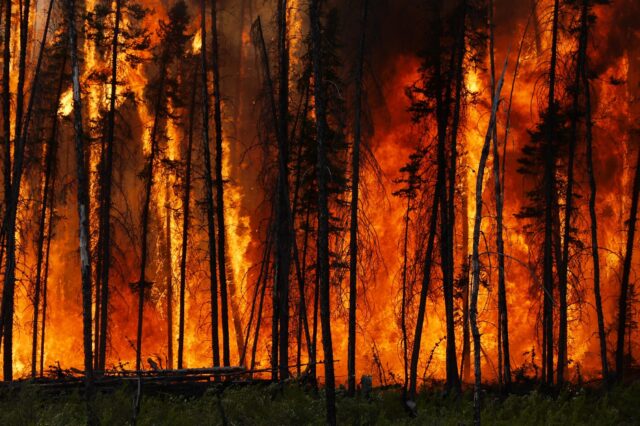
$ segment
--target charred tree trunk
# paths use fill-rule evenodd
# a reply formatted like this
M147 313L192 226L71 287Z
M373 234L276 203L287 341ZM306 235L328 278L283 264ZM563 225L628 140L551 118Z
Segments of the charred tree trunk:
M197 80L194 84L191 96L190 112L189 117L188 144L186 156L186 167L184 187L183 210L182 239L180 269L179 306L178 356L177 368L182 370L183 366L184 340L185 314L186 278L186 269L188 246L188 235L190 215L191 191L192 156L195 103L197 88ZM169 343L171 348L173 344L170 331Z
M211 309L211 319L212 323L211 328L212 338L213 366L220 366L219 340L218 319L218 286L216 266L216 249L215 216L213 197L213 188L211 164L210 142L209 131L209 102L208 79L208 67L206 49L206 11L205 0L200 0L201 18L201 28L202 44L201 48L202 108L202 114L203 120L202 124L203 136L202 135L205 170L205 191L209 246L209 267L211 283L210 287ZM219 266L224 269L224 264Z
M556 106L555 93L558 38L559 0L554 0L552 35L548 105L546 129L546 139L544 143L544 176L543 180L544 202L544 215L543 282L544 289L543 302L543 321L546 346L545 351L546 359L544 359L546 375L542 381L550 387L554 381L554 370L553 365L554 357L553 297L554 283L553 262L554 200L556 196L555 160L556 154L555 146Z
M141 223L142 227L141 240L141 255L139 279L137 283L138 289L138 318L136 348L136 371L140 371L142 367L141 359L142 355L142 341L143 319L145 292L151 283L146 281L146 271L147 265L149 228L151 201L154 182L154 173L156 158L158 151L158 131L160 126L161 116L160 112L165 98L165 87L168 58L166 50L161 59L159 68L160 74L154 106L155 111L153 123L150 136L150 151L145 170L145 185L144 200Z
M587 16L581 16L581 25L579 34L578 53L576 64L576 71L572 96L571 133L569 142L566 198L565 202L562 256L562 262L559 277L560 311L560 318L558 344L557 379L558 386L562 386L564 382L564 372L567 365L567 295L569 250L571 242L571 220L573 207L574 159L578 136L578 124L580 112L580 99L582 71L586 61L586 50L587 46L586 31ZM581 15L587 14L587 9L583 9Z
M3 120L4 142L4 188L5 216L10 209L11 177L12 172L11 155L11 95L10 91L11 85L11 71L10 67L11 59L11 40L12 0L6 0L5 11L4 40L3 63ZM0 329L0 338L3 330Z
M634 244L636 222L637 218L638 202L640 194L640 150L639 148L636 166L636 170L634 179L631 208L628 223L628 230L626 248L623 267L618 307L618 324L616 354L616 377L618 381L624 379L625 356L625 350L624 346L627 323L627 318L629 285Z
M472 277L470 311L470 323L473 337L475 382L474 383L474 424L479 426L481 422L481 349L480 332L478 326L478 300L480 277L479 247L482 217L482 211L483 205L482 198L484 174L487 160L490 150L491 140L494 135L496 122L496 115L501 91L507 66L506 60L503 68L502 75L493 96L491 117L485 138L481 154L477 172L475 201L476 209L474 221L472 248Z
M320 0L311 0L310 7L310 21L312 45L312 55L314 82L314 97L316 117L317 139L317 162L316 169L318 184L318 238L317 242L318 258L318 269L320 289L321 324L325 366L325 386L327 415L326 420L328 425L336 425L335 396L335 384L333 352L331 329L330 285L329 254L329 224L328 191L327 132L327 120L325 83L323 73L320 16Z
M351 204L350 235L349 300L348 351L348 392L350 396L355 395L356 383L356 367L355 363L356 347L356 320L357 298L358 220L358 212L360 165L361 125L363 67L366 36L366 27L368 8L368 0L363 0L362 13L362 26L357 65L356 64L355 96L354 140L352 151L352 176L351 187L352 193ZM405 362L405 374L407 368ZM406 327L404 334L406 338Z
M500 383L508 390L511 383L510 356L508 328L508 315L506 295L504 244L503 233L503 216L504 196L502 184L501 167L501 163L498 144L497 123L493 127L492 133L494 194L496 206L496 244L498 255L498 336L500 360L499 370L500 372ZM492 0L489 6L490 61L491 63L491 83L492 95L495 95L495 49L494 26L494 4Z
M408 337L406 319L407 288L408 260L408 251L409 229L411 205L411 198L407 196L407 203L404 221L403 254L402 285L401 291L402 295L401 300L401 325L402 339L403 361L403 371L404 375L403 386L403 399L407 402L408 372L409 367L408 354Z
M226 269L226 233L224 213L224 184L222 172L223 143L220 83L217 19L217 0L211 2L212 57L214 112L214 120L216 135L215 179L216 187L216 213L218 229L218 267L220 291L221 316L223 347L223 366L230 366L229 334L228 313L228 299ZM203 46L206 41L203 37Z
M44 33L34 73L29 101L23 124L24 84L26 69L26 55L28 39L28 20L30 4L28 0L24 5L26 9L21 17L20 52L16 106L15 144L13 164L13 172L10 183L10 192L4 195L9 199L3 223L3 230L6 241L6 261L2 304L0 310L1 329L3 330L4 343L3 366L5 381L11 381L13 364L12 360L13 344L14 299L16 276L16 232L17 212L20 196L20 191L26 147L33 107L39 88L40 72L44 55L44 49L47 34Z
M602 301L600 285L600 266L597 217L596 210L597 188L594 169L593 154L593 136L592 129L593 125L591 111L591 91L588 73L587 50L588 32L589 0L583 0L582 4L581 27L581 36L585 45L585 62L581 70L581 82L583 86L585 107L585 126L586 154L587 168L589 183L589 205L591 240L591 250L593 265L594 296L596 305L602 374L603 379L606 381L610 380L607 356L607 348Z
M47 311L48 303L48 287L49 265L50 253L54 215L54 200L53 196L50 202L45 252L44 259L44 269L42 287L42 328L40 338L40 352L39 375L42 379L44 372L45 344ZM52 191L55 191L55 172L54 172L51 184Z
M276 271L275 284L278 296L278 313L279 335L278 339L279 351L278 355L279 365L279 380L285 380L289 377L288 366L289 310L289 281L291 250L291 229L290 218L288 162L289 158L288 127L289 119L289 52L287 36L287 0L279 0L278 5L278 40L279 66L278 119L277 123L278 155L278 168L276 212Z
M113 159L113 148L115 136L115 116L117 92L117 69L119 44L118 39L120 33L121 13L121 6L122 0L116 0L115 9L114 26L112 42L111 75L109 105L107 124L107 134L101 182L101 195L100 228L101 243L98 248L101 267L99 271L99 278L101 291L100 300L100 327L98 347L98 368L104 371L106 358L106 348L108 328L109 286L109 274L111 262L111 218Z
M88 172L86 168L85 153L85 146L82 116L82 106L76 24L75 0L66 0L66 9L68 28L68 34L72 75L74 126L77 182L77 202L79 222L79 244L82 284L83 328L84 366L87 389L91 389L93 376L92 351L92 297L89 229L89 201Z
M55 108L52 117L52 128L50 137L47 144L44 165L44 178L42 184L42 192L41 194L42 206L39 219L37 249L36 274L36 280L34 286L32 349L32 359L31 370L32 378L36 378L37 370L38 332L39 311L40 305L42 278L42 266L44 255L44 245L46 229L46 222L48 203L54 198L51 189L51 183L53 180L53 172L55 164L57 148L57 108ZM41 46L41 54L43 53L49 26L53 4L53 0L50 0L43 35L43 42ZM64 79L64 70L66 63L66 56L61 69L61 76L58 85L55 105L59 105Z
M417 372L424 321L426 313L426 304L431 278L433 259L433 255L437 230L437 225L440 197L439 193L442 191L443 182L440 175L438 175L432 203L428 238L426 250L424 257L424 264L422 282L418 311L416 321L416 330L414 338L409 377L409 385L408 400L414 405L407 408L415 409L415 401L417 386Z

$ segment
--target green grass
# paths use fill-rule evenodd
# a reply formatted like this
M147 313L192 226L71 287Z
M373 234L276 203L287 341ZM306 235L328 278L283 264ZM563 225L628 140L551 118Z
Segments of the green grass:
M199 397L187 397L172 395L155 395L145 397L142 402L137 425L221 425L223 413L230 425L324 425L324 396L296 385L291 385L282 389L276 386L251 386L227 388L220 396L213 391ZM550 397L535 391L524 395L511 395L505 398L491 392L484 397L483 424L494 425L640 425L640 381L632 384L617 387L608 392L595 389L581 389L563 393L556 397ZM459 398L448 397L437 391L423 392L418 399L418 415L411 418L403 408L399 390L373 391L370 398L349 398L338 391L338 424L346 425L463 425L472 423L472 399L469 391ZM34 386L26 386L0 395L0 425L86 425L84 399L78 394L45 397ZM131 425L133 410L133 391L123 388L115 392L96 395L93 407L101 425Z

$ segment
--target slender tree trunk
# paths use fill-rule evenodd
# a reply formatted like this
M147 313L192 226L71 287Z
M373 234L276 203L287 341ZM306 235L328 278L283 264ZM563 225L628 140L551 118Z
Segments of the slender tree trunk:
M350 285L348 339L348 392L350 396L354 396L356 387L356 366L355 362L356 348L356 320L357 298L357 272L358 238L358 213L361 133L362 89L364 54L366 35L366 27L368 8L368 0L363 0L362 13L362 26L357 66L356 64L355 96L354 140L352 151L352 176L351 187L352 191L350 227L350 258L349 279Z
M4 180L5 216L11 208L9 208L10 202L12 165L11 158L11 85L11 40L12 0L6 0L5 13L4 38L3 67L3 120L4 142Z
M580 109L580 96L582 72L586 59L586 26L587 16L581 16L581 26L579 37L578 53L572 100L571 133L569 143L567 181L565 207L562 261L559 279L560 307L560 318L558 344L557 379L558 386L562 386L564 382L564 371L567 364L567 294L569 250L571 242L571 221L573 206L574 160L578 135L578 125ZM588 13L584 9L581 14Z
M329 248L328 172L327 153L327 125L326 98L322 59L322 39L320 21L320 0L310 0L310 19L312 46L312 59L313 65L316 121L317 133L317 162L316 169L318 184L318 240L317 244L318 256L318 267L320 290L321 321L325 368L325 387L327 415L326 420L327 424L336 425L334 361L331 328Z
M216 210L218 230L218 265L220 292L221 315L223 346L223 366L230 366L229 338L227 281L226 274L226 233L224 213L224 184L222 172L223 152L223 138L221 104L218 37L217 22L217 6L218 0L214 0L211 4L212 57L213 83L214 109L214 120L216 135L215 179L216 187Z
M289 50L287 36L287 0L279 0L278 5L278 40L279 62L279 78L278 107L279 111L277 124L278 144L278 166L276 218L276 271L275 284L278 296L279 351L278 355L279 363L279 377L281 381L289 377L288 367L289 309L289 282L291 251L291 228L290 219L288 163L289 159L288 125L289 121Z
M501 91L507 66L506 59L501 78L497 85L493 98L491 116L484 142L477 171L475 201L476 209L474 221L472 248L472 278L470 312L470 323L473 337L475 382L474 385L474 425L480 425L481 421L481 349L480 332L478 326L478 309L477 311L480 277L479 245L481 228L483 201L482 203L483 184L485 169L487 160L490 150L491 140L494 135L496 122L496 115Z
M45 262L44 267L42 295L42 327L40 339L40 357L39 374L42 379L44 371L45 347L46 324L48 300L47 296L48 290L49 265L53 223L54 217L54 198L52 197L50 204L49 211L46 248L44 262ZM52 191L55 191L55 172L54 172L51 185Z
M554 0L552 38L549 82L548 113L546 128L546 139L544 143L544 177L543 181L544 191L544 202L545 210L544 217L543 282L544 290L543 301L544 331L546 343L544 363L546 367L546 376L543 381L549 386L553 385L554 373L553 363L554 359L553 294L554 285L553 262L553 237L554 201L556 194L555 163L556 151L554 145L555 140L556 110L555 90L558 36L559 0Z
M415 401L417 386L417 372L424 321L426 313L426 304L431 278L435 240L437 229L439 205L441 198L439 194L442 190L443 183L440 174L436 181L436 185L433 197L427 245L424 257L424 263L422 283L418 311L416 321L416 330L414 338L409 377L409 384L408 401L413 402L413 407L408 407L413 410L415 407Z
M607 357L607 346L600 283L600 266L597 217L596 209L597 189L594 167L593 156L593 136L592 129L593 125L591 111L591 92L588 74L587 50L588 32L589 0L583 0L582 4L581 27L581 36L584 40L585 46L585 63L581 70L581 78L585 99L586 157L589 182L589 210L591 226L591 249L593 265L594 296L596 305L602 374L603 380L607 381L610 379L608 362Z
M206 200L209 247L209 266L211 283L210 287L211 313L212 353L214 366L220 366L218 318L218 286L216 264L216 249L215 216L213 198L213 185L212 178L209 127L209 102L208 79L208 67L206 49L206 11L205 0L200 0L202 46L201 46L202 110L203 121L202 126L203 134L202 138L205 168L205 196ZM219 266L224 269L224 264Z
M77 180L77 202L79 221L79 241L81 268L82 286L83 328L84 367L85 371L86 386L90 391L93 377L92 350L92 294L89 232L90 228L88 211L89 203L88 172L86 168L84 135L82 117L82 106L76 23L75 0L66 0L66 7L72 76L75 145Z
M408 249L409 229L411 205L411 197L408 193L406 211L404 221L403 254L402 285L401 294L402 292L401 303L401 323L402 339L403 361L403 371L404 375L403 379L403 399L407 401L408 373L409 366L408 355L408 339L406 319L407 303L407 287Z
M13 173L10 180L10 192L4 195L8 198L7 209L3 223L3 230L6 234L6 262L2 303L0 311L1 328L3 332L4 341L3 352L3 367L5 381L12 381L13 355L13 343L14 299L16 276L16 230L17 212L20 196L20 190L26 146L33 107L39 87L40 72L44 53L44 47L46 34L43 35L42 43L34 73L30 97L23 125L24 83L26 68L26 56L28 37L28 19L30 5L28 0L22 5L26 8L21 18L20 54L18 76L18 84L16 102L15 146L13 164Z
M32 342L32 362L31 367L32 379L37 376L38 328L42 278L42 266L44 254L44 244L46 228L47 207L49 202L50 197L54 198L51 189L51 184L53 177L54 163L56 159L57 145L57 108L53 108L52 121L52 128L50 137L46 147L45 162L44 179L42 183L42 192L41 196L42 204L39 221L37 247L36 278L34 289L34 302ZM50 0L43 36L41 51L42 52L46 43L46 35L48 31L53 4L53 0ZM66 56L63 61L55 105L59 104L64 78L64 70L66 63Z
M195 82L192 89L189 119L188 140L188 144L186 156L186 169L184 187L183 210L182 239L180 269L179 309L178 353L177 369L183 369L185 313L186 279L186 269L188 245L188 234L190 214L191 184L192 162L193 132L196 94L198 84ZM174 345L170 336L169 340L170 346Z
M460 391L460 383L457 368L457 357L455 341L455 328L453 288L453 277L454 261L451 250L453 242L453 229L450 225L455 219L448 216L456 210L450 208L449 193L455 194L455 172L453 171L453 180L450 169L449 182L447 182L447 155L446 148L452 98L452 86L455 82L456 96L458 85L455 81L459 72L454 71L459 55L458 49L460 46L459 37L451 54L450 65L446 78L443 74L441 53L436 54L436 71L435 82L438 99L436 101L437 139L437 173L442 182L439 194L441 198L440 205L440 252L445 311L446 335L446 387L448 391ZM436 24L438 28L437 34L442 35L442 25L438 19ZM450 160L457 156L452 141L452 150ZM450 126L453 133L457 125ZM455 103L459 108L459 99ZM454 134L451 141L455 140L456 136ZM444 91L444 98L441 97Z
M501 382L507 391L511 383L510 356L508 330L508 315L506 295L505 263L504 252L503 225L503 209L504 203L501 172L501 161L498 146L497 123L493 128L492 138L493 142L493 168L494 194L496 206L496 245L498 253L498 330L499 352L502 358L499 367L501 374ZM490 51L492 96L495 94L495 56L494 21L494 2L491 0L489 12Z
M149 156L145 170L145 196L142 213L141 254L140 271L138 285L138 319L136 349L136 371L142 370L142 341L143 321L145 290L151 285L146 279L146 274L148 251L149 228L151 201L154 182L154 172L156 159L158 148L158 131L160 124L160 111L165 98L165 87L167 67L167 54L165 51L159 65L160 73L158 87L154 107L155 113L150 137L151 145Z
M636 170L634 179L631 208L628 223L628 230L625 257L624 259L618 307L618 324L616 354L616 377L618 381L624 379L625 354L624 341L627 324L627 317L629 285L634 244L635 230L637 218L638 202L640 194L640 150L639 148L636 166Z
M113 148L115 136L115 116L117 93L117 81L118 75L117 71L118 53L119 47L118 38L120 34L121 10L122 0L116 0L114 30L112 41L111 74L109 105L107 124L107 135L103 168L103 178L101 183L102 199L100 215L101 231L101 246L99 247L101 263L99 282L101 287L100 306L100 324L98 366L104 371L106 358L106 348L108 328L109 288L109 274L111 263L111 217L113 161Z

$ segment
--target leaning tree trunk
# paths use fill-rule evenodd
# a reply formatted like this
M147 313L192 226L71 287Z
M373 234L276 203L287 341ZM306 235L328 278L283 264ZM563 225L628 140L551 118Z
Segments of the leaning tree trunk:
M352 192L351 205L350 234L349 301L348 348L348 391L350 396L355 395L356 383L356 366L355 362L356 348L356 320L357 298L357 272L358 238L358 212L360 164L361 125L363 68L368 6L368 0L363 0L362 13L362 26L357 66L356 64L355 96L354 140L352 151L352 179L351 186Z
M334 362L331 329L330 284L329 255L329 224L328 191L327 134L327 117L325 83L323 73L320 16L320 0L311 0L309 13L311 31L315 102L317 141L317 162L316 169L318 184L318 233L317 240L319 285L320 283L320 296L321 322L325 369L326 417L327 424L336 425Z
M6 381L12 381L13 356L13 345L14 297L16 277L16 225L22 175L24 170L25 152L33 108L39 87L40 72L44 55L44 44L46 40L46 34L44 34L34 73L29 101L23 125L24 84L26 69L26 55L28 39L28 25L30 4L28 0L23 4L26 9L21 19L20 51L16 105L15 145L13 163L13 173L11 177L9 194L5 194L8 200L7 209L2 227L6 238L6 262L2 303L0 311L1 330L3 330L4 344L3 368Z
M203 119L202 124L202 137L205 171L205 191L207 222L209 259L210 285L212 350L213 366L220 366L219 340L218 317L218 286L216 264L216 248L215 217L213 197L213 185L212 178L209 127L209 102L208 79L208 68L206 48L206 12L205 0L200 0L202 46L201 47L201 65L202 115ZM219 266L224 269L224 264Z
M475 213L472 246L472 277L470 311L470 323L473 337L474 355L474 370L475 374L474 391L474 425L480 425L481 419L481 351L480 332L478 326L478 300L480 277L479 247L482 217L482 211L483 205L482 198L484 174L487 160L489 154L491 142L495 130L497 110L507 64L506 59L501 78L497 85L493 98L491 115L477 170L475 202L476 209Z
M632 200L630 214L628 222L628 231L625 256L623 266L618 308L618 324L616 354L616 376L617 380L622 380L624 376L625 358L624 342L627 323L628 297L631 268L633 253L636 221L637 219L638 201L640 194L640 148L639 150L636 165L636 169L633 187Z
M61 74L58 86L56 101L52 116L52 125L51 134L46 146L44 178L41 197L42 203L42 207L39 218L37 248L36 275L36 280L34 286L32 348L32 357L31 370L32 378L36 378L37 366L38 338L38 332L39 312L41 295L42 275L42 266L44 254L45 226L47 214L47 208L50 197L53 198L51 187L52 177L57 148L57 106L59 103L64 81L64 70L66 63L66 56L61 67ZM39 56L43 55L46 38L50 22L51 13L53 6L53 0L50 0L45 25L43 32L43 38Z

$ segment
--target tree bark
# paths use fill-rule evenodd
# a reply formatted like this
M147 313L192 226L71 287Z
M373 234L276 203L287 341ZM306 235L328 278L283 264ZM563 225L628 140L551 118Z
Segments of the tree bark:
M358 244L358 212L360 161L362 94L363 66L365 49L367 17L368 9L368 0L363 0L362 11L362 26L355 80L355 103L354 136L352 159L352 176L351 187L352 191L350 227L350 258L349 279L350 285L348 339L348 391L350 396L355 396L356 380L356 366L355 362L356 348L356 320L357 298L357 266Z
M277 123L278 155L278 167L276 217L276 271L275 284L278 296L279 352L279 379L284 380L288 378L289 298L289 282L291 251L291 232L289 194L289 175L288 171L289 153L288 128L289 118L289 52L287 36L287 0L279 0L278 5L278 41L279 65L278 119Z
M544 191L544 217L543 284L544 288L543 301L544 330L546 346L545 351L546 359L544 359L546 374L544 381L546 385L551 386L554 381L554 372L553 363L554 359L553 294L554 283L553 264L553 235L554 201L556 194L555 163L556 150L554 146L556 118L556 106L555 93L558 35L559 0L555 0L553 13L551 55L549 80L548 113L546 128L546 138L544 148L544 177L543 181Z
M39 219L37 249L36 274L36 280L34 286L32 348L32 357L31 370L32 378L36 378L37 370L38 332L39 313L41 293L42 275L42 266L44 255L44 244L46 228L45 226L47 214L47 209L50 197L53 198L51 186L54 163L56 159L57 145L57 108L54 107L52 117L52 128L50 137L47 144L44 165L44 178L42 184L42 192L41 194L42 206ZM43 35L40 53L42 56L46 43L46 36L48 31L53 4L53 0L50 0ZM59 104L64 78L64 70L66 63L66 56L61 69L61 75L58 86L55 106Z
M189 119L188 140L188 144L186 156L186 167L184 187L183 210L182 239L180 269L179 306L178 357L177 365L179 369L183 368L184 338L185 316L186 276L186 266L188 250L188 236L190 213L192 158L193 136L195 105L196 94L198 83L194 80L193 91L192 89ZM172 339L169 338L170 345L173 345Z
M203 135L202 138L205 168L205 191L209 246L209 265L211 285L210 284L212 349L213 365L220 366L218 315L218 286L216 264L216 249L215 216L213 197L213 185L212 178L209 127L209 102L208 79L208 68L206 48L206 11L205 0L200 0L202 47L201 45L202 112L203 119L202 126ZM219 266L223 268L224 264Z
M636 170L634 179L631 208L628 223L628 230L626 248L623 267L618 307L618 324L616 354L616 379L620 381L624 378L625 356L624 341L627 324L627 316L629 285L634 244L635 230L637 218L638 202L640 194L640 150L639 148L636 166Z
M585 63L581 70L581 80L585 97L586 157L589 182L589 210L591 226L591 250L593 265L594 295L596 306L602 375L604 381L609 381L609 369L607 357L607 348L602 301L600 286L600 265L598 235L598 229L596 208L597 192L597 186L595 177L593 157L593 136L592 129L593 125L591 113L591 91L588 74L588 64L587 57L588 26L589 0L583 0L582 4L581 27L585 45Z
M75 147L77 182L77 203L79 222L79 242L82 286L84 364L86 385L89 391L93 379L92 348L92 294L89 232L90 228L88 211L89 205L88 172L86 168L85 153L85 146L82 116L82 106L76 23L75 0L66 0L66 10L68 25L68 33L72 75Z
M104 371L106 358L106 348L108 328L109 286L109 274L111 263L111 217L113 161L113 148L115 136L115 116L117 92L117 68L119 44L118 39L120 33L121 13L122 0L116 0L113 36L112 41L111 76L109 106L107 125L107 133L101 187L101 204L100 219L101 229L100 234L102 243L99 247L101 264L99 281L101 289L100 302L100 324L99 343L98 368Z
M507 63L505 59L505 64L503 68L502 75L494 93L492 103L492 111L480 158L477 172L475 201L476 209L474 221L472 248L472 277L470 311L470 323L473 337L475 382L474 383L474 424L479 426L481 422L481 338L477 320L478 314L477 310L480 278L479 245L481 228L483 203L482 198L484 173L496 122L496 115L498 107L500 94L502 89Z
M328 166L326 154L327 132L326 97L322 58L322 39L320 21L320 0L311 0L309 9L312 45L312 58L313 66L317 140L317 162L316 169L318 184L318 239L317 243L320 292L321 324L325 366L326 422L330 425L336 425L334 363L331 330L330 283L329 256L329 220L328 197Z
M214 107L214 121L216 136L215 176L216 190L216 211L218 230L218 266L220 293L221 316L223 347L223 366L230 366L230 343L228 317L228 299L226 269L226 233L224 213L224 184L222 172L223 150L223 138L221 104L218 37L217 22L217 6L218 0L214 0L211 4L212 59ZM203 46L206 39L203 38Z

